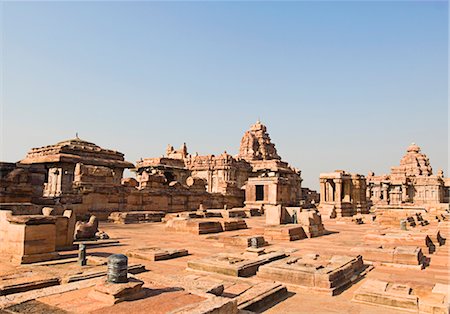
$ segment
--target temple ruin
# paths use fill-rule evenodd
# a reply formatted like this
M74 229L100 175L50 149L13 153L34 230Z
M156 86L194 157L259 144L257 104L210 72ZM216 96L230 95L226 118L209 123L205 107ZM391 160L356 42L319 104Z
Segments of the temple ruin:
M438 174L434 175L429 159L421 150L419 146L414 143L407 148L407 151L400 161L400 165L392 167L389 175L376 175L371 171L367 178L367 193L373 205L388 205L400 207L403 206L410 206L423 207L427 209L449 209L449 196L450 178L444 178L443 171L439 169Z
M121 313L125 312L160 313L320 313L332 309L339 313L373 313L381 310L387 314L407 311L421 313L450 313L449 239L450 235L449 180L440 171L434 176L428 159L415 144L410 146L398 167L393 167L389 175L376 176L372 173L366 176L341 170L319 174L320 193L302 186L301 171L291 166L280 157L264 125L259 120L244 133L237 154L202 155L190 153L185 142L178 150L169 144L162 157L142 158L134 164L125 160L124 154L83 140L78 137L52 145L31 149L23 160L15 163L0 162L0 313ZM124 169L130 169L134 177L124 178Z
M364 176L357 174L351 174L341 170L336 170L335 172L329 173L320 173L320 210L324 213L331 217L346 217L355 215L359 213L366 214L369 212L369 206L366 197L366 180Z

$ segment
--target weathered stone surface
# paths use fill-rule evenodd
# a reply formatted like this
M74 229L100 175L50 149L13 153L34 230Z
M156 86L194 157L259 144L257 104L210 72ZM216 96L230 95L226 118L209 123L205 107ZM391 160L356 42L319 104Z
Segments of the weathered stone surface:
M13 294L48 287L58 285L60 284L60 280L57 278L53 278L35 279L24 277L26 278L19 278L7 279L5 280L1 277L0 284L0 296L5 295Z
M289 224L287 225L283 225L268 227L265 228L264 233L264 237L269 240L275 240L294 241L303 239L308 238L302 226Z
M399 166L392 167L390 175L385 175L375 176L372 171L367 178L368 184L368 193L374 205L388 205L397 206L399 210L404 205L422 206L428 209L437 210L444 210L449 208L448 199L448 192L444 193L448 188L448 181L443 176L443 172L439 171L437 175L433 175L432 168L428 157L422 153L420 147L413 143L407 148L407 152L401 160Z
M196 234L202 234L222 232L223 230L222 224L218 221L207 220L197 219L193 219L175 218L170 220L166 224L166 230L170 231L183 232L188 232Z
M131 212L114 212L109 215L108 220L115 222L113 223L124 224L140 223L157 222L161 222L165 215L165 213L160 211L133 211Z
M175 311L171 312L171 314L238 314L237 300L231 300L227 298L217 297L213 297L197 304L189 305Z
M75 228L75 239L79 240L82 239L95 239L95 235L98 231L98 220L96 216L91 216L88 222L85 222L77 221Z
M237 297L238 308L241 310L253 311L257 312L261 310L279 302L287 296L288 292L286 286L279 283L271 282L261 282L256 284L250 289L248 289Z
M359 213L365 214L369 212L369 205L366 198L366 180L364 176L359 174L351 174L341 170L337 170L331 173L320 173L320 202L319 209L322 214L331 218L342 217L347 217L355 215Z
M133 278L129 278L128 283L112 283L105 281L103 281L96 285L93 291L88 296L108 303L113 304L125 301L130 301L139 299L144 297L145 293L142 289L144 282L140 280Z
M188 268L210 272L216 272L222 274L239 277L246 277L255 275L258 268L262 265L286 256L284 252L271 252L259 255L256 257L250 258L246 257L242 254L221 254L197 260L188 261Z
M416 266L421 266L425 262L425 258L422 252L421 248L413 246L400 246L392 248L388 248L369 246L361 247L352 248L351 252L362 255L365 261L398 264Z
M427 233L434 234L433 238L438 239L441 237L437 235L438 231L434 230L427 230L423 232L412 232L408 231L381 233L370 233L364 236L365 243L372 245L381 245L386 248L391 247L391 248L399 246L413 246L421 248L426 254L435 252L437 247L443 242L439 243L433 242L431 238Z
M56 218L45 216L28 216L12 215L11 211L0 211L0 253L6 256L11 261L17 264L26 263L30 263L54 259L60 257L56 251Z
M128 251L127 255L129 256L146 260L155 261L171 259L188 255L188 250L184 249L172 249L168 248L150 247L146 247L142 248L139 248Z
M356 257L342 256L334 256L328 260L317 257L310 258L306 257L289 257L260 267L257 275L262 278L279 281L287 284L291 284L311 288L315 290L329 293L333 295L341 289L347 286L357 279L361 275L364 270L363 260L361 256Z
M408 285L400 284L377 280L369 279L357 290L354 292L353 301L379 305L384 306L414 311L418 311L419 299Z

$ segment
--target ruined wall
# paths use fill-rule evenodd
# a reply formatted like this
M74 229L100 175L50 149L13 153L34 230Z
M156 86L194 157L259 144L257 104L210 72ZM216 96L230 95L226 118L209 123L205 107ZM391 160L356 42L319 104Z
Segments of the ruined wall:
M2 162L0 165L0 203L29 203L38 202L43 194L43 185L45 181L46 173L45 167L41 165L25 165L18 163L8 163Z

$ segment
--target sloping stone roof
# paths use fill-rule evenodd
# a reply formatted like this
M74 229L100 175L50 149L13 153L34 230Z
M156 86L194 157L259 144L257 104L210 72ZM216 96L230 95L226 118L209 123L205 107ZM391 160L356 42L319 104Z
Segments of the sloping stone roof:
M32 148L21 162L24 164L47 163L57 163L61 162L76 163L80 162L85 164L111 167L126 168L132 168L135 166L124 159L124 154L113 150L101 148L100 146L90 142L82 140L79 137L63 141L56 144L37 148Z

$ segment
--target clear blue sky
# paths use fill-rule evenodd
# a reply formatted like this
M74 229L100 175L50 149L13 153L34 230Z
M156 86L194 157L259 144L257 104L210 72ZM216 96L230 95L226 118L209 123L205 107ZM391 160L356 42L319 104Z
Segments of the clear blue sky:
M392 166L398 164L407 146L414 140L430 158L435 172L442 167L447 175L448 147L448 2L379 2L2 2L2 82L1 161L16 161L24 157L29 148L51 144L74 136L77 131L82 139L123 152L130 161L163 154L168 143L178 147L186 141L190 152L204 154L237 153L242 133L259 118L266 124L280 155L292 165L302 170L305 186L317 188L319 173L340 169L366 174L369 170L386 174Z

